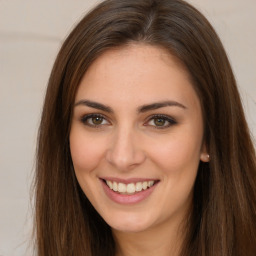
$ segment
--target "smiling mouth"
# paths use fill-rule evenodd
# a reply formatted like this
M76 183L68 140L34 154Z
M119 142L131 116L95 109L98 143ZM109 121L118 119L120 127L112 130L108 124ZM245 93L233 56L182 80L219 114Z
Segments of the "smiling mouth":
M113 191L118 193L123 194L131 195L148 189L155 185L158 181L154 180L131 183L125 184L121 182L112 181L108 180L104 180L104 181L109 188Z

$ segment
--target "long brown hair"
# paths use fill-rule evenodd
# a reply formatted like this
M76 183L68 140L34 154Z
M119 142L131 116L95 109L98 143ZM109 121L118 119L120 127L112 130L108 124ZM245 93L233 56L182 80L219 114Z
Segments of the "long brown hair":
M213 28L202 14L190 5L181 0L107 0L100 4L82 19L65 41L57 57L49 80L38 137L37 159L35 185L35 224L37 256L82 256L115 256L115 246L110 227L105 223L91 205L77 183L72 164L69 147L69 134L74 98L81 79L92 62L105 51L111 48L137 42L162 47L181 60L186 68L200 100L204 118L205 138L211 159L210 163L200 163L194 190L194 207L187 224L187 233L182 252L182 256L253 256L256 251L256 168L255 151L246 122L235 80L228 59L221 43Z

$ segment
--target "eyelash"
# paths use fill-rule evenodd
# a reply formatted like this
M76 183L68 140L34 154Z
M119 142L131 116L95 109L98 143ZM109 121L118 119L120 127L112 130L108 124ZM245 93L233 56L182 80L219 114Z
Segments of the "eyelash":
M157 114L149 117L147 121L144 125L145 126L150 126L155 129L164 129L177 124L177 121L174 119L168 116L159 114ZM86 115L81 118L81 121L84 125L95 128L101 128L102 125L106 125L110 124L110 123L104 115L98 114L88 114L90 115ZM89 120L93 118L99 118L106 121L109 124L105 124L99 123L101 124L95 124L89 123ZM148 124L152 121L157 120L155 119L163 120L165 123L163 126L152 125ZM168 123L166 126L166 122L168 122Z
M177 124L177 121L174 119L168 116L159 114L155 114L157 115L154 115L150 117L145 125L146 127L147 125L150 121L153 121L154 123L154 120L159 119L164 121L165 123L168 122L168 124L163 126L152 125L148 125L153 127L151 128L158 129L164 129Z
M90 123L89 124L88 120L94 118L99 118L105 120L107 120L105 116L100 114L88 114L90 115L86 115L81 118L81 122L85 125L90 126L88 127L101 128L99 127L106 124L97 124L99 125ZM106 122L110 123L109 121Z

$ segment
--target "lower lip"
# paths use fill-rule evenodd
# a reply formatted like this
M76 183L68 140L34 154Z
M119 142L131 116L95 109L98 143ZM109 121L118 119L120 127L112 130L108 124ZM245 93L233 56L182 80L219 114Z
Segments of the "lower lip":
M134 194L128 195L130 194L121 194L110 189L102 179L103 188L106 194L110 199L116 203L121 204L127 204L127 205L131 204L135 204L140 202L144 200L149 197L156 187L158 183L158 182L151 187L145 190L138 192L137 192Z

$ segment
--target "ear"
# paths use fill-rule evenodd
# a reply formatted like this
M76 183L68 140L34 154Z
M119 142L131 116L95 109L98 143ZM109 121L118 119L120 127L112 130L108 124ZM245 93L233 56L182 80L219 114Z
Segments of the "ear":
M202 162L209 162L210 160L210 155L209 155L207 147L205 143L203 143L201 148L200 159Z

